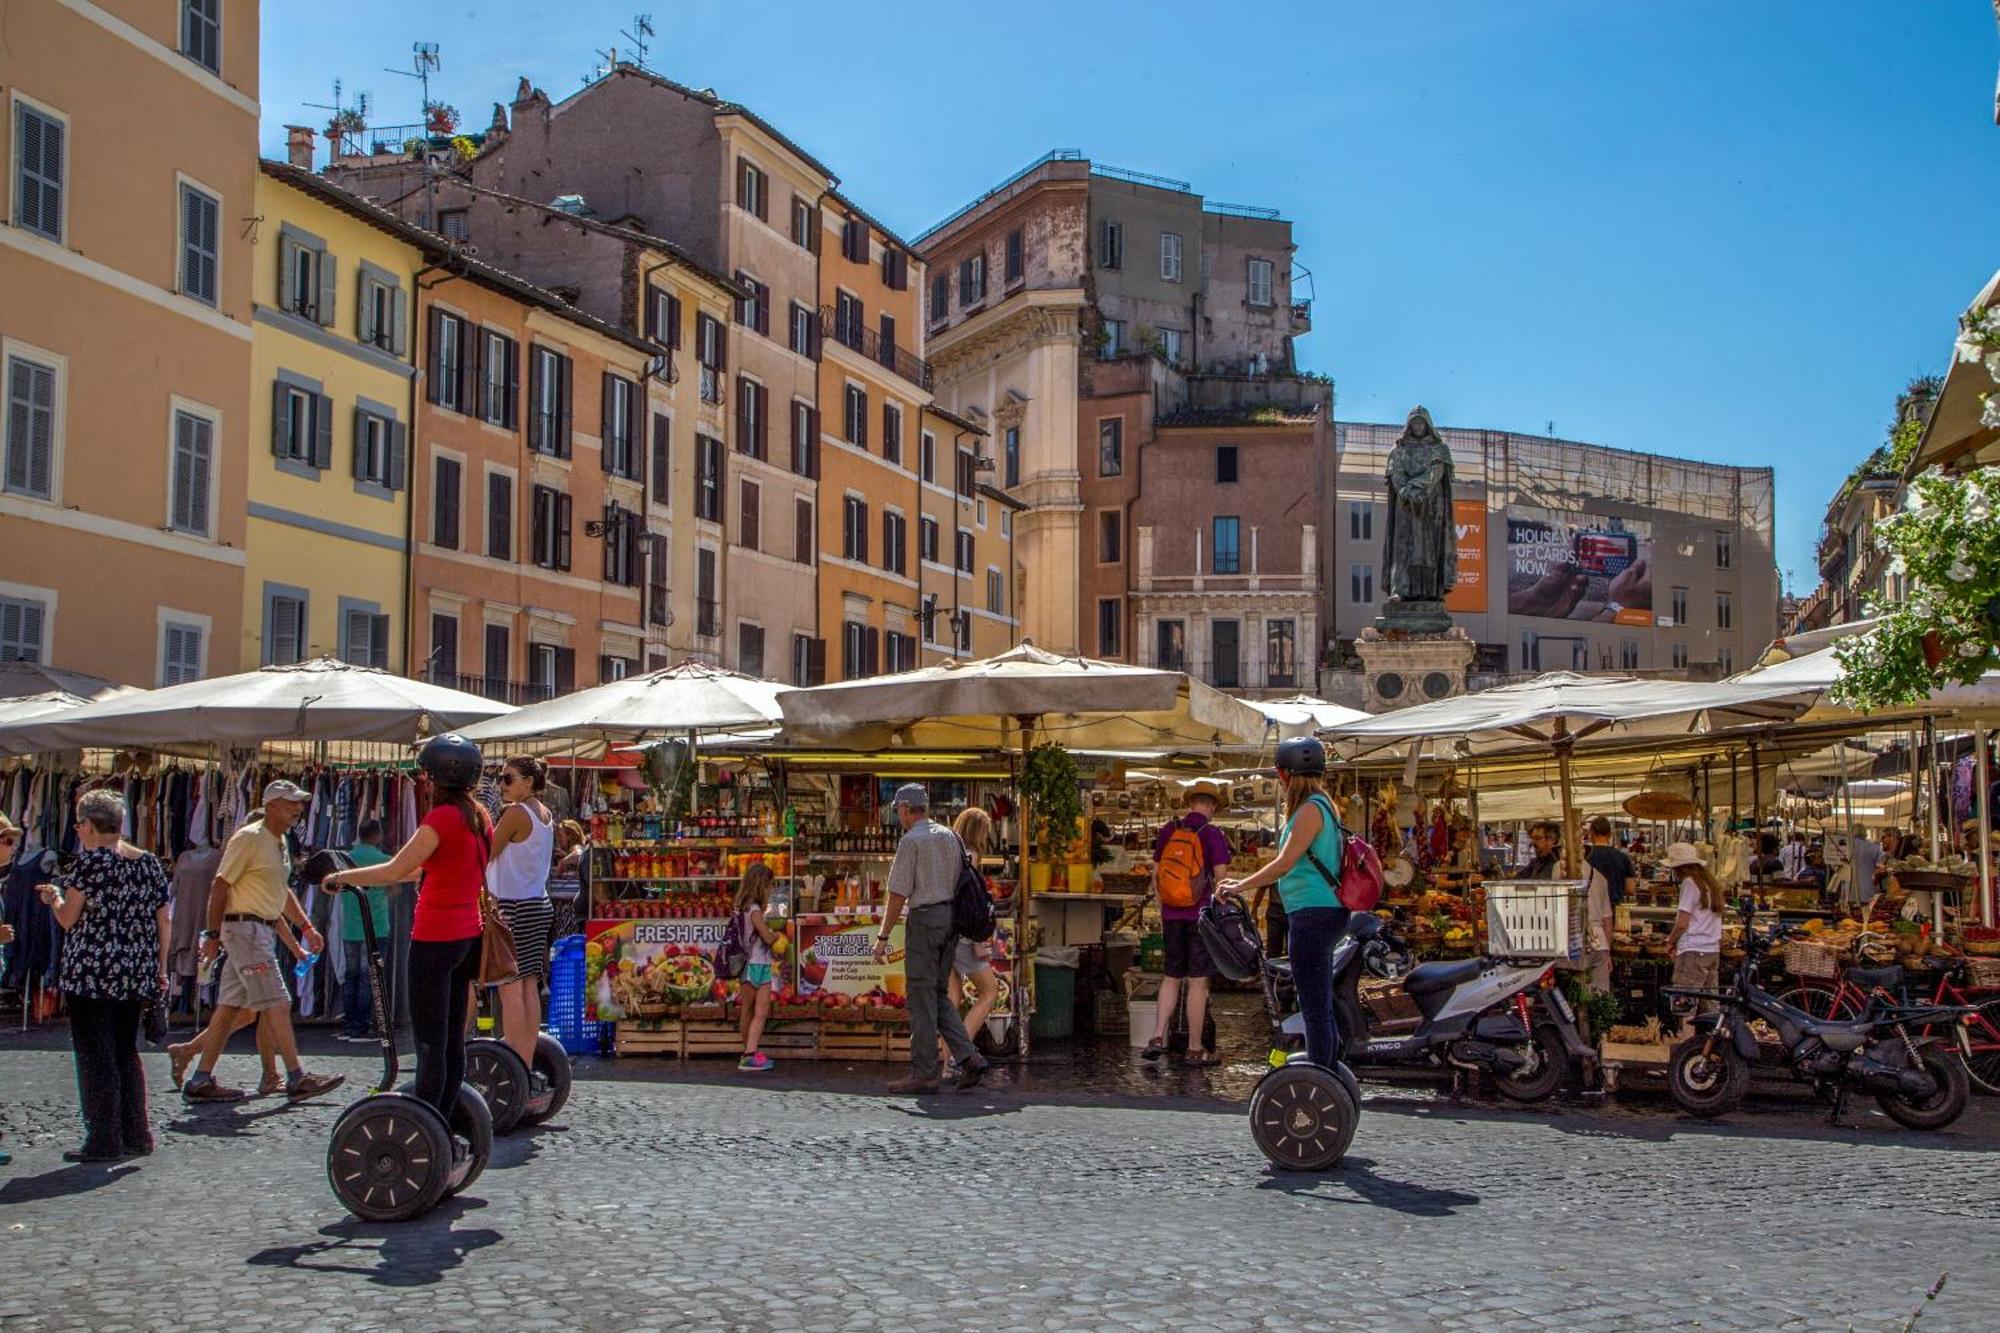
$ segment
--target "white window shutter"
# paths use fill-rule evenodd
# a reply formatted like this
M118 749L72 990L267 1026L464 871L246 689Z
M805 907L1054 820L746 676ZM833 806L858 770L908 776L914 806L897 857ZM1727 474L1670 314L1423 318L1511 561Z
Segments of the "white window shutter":
M400 289L393 293L392 303L393 313L393 333L392 350L395 355L400 356L406 355L408 350L408 294Z
M317 322L323 326L331 327L335 321L337 286L337 267L335 255L321 251L318 259L319 301L316 313Z
M364 344L373 344L377 338L374 323L374 304L372 300L373 290L378 284L364 272L358 275L357 328L357 339Z

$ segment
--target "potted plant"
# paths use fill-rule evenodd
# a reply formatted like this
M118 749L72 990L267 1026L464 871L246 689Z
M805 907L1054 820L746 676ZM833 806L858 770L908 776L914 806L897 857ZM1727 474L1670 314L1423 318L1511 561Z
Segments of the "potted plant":
M1083 812L1079 773L1073 757L1060 744L1046 743L1029 750L1020 781L1020 791L1029 808L1031 844L1024 852L1031 892L1048 891L1055 863L1066 860ZM1040 858L1030 859L1038 849Z

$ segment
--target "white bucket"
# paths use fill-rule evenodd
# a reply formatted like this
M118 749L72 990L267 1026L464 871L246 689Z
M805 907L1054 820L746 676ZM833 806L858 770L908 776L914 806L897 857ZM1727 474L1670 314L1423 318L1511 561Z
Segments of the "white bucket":
M1142 999L1132 998L1127 1001L1129 1026L1128 1037L1130 1046L1135 1049L1143 1049L1152 1039L1157 1019L1158 999Z

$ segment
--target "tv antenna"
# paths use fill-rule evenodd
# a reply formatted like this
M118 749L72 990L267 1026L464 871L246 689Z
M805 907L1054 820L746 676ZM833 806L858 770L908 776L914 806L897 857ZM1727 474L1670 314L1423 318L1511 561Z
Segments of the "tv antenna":
M412 44L412 68L408 70L387 69L389 73L418 80L421 86L422 104L421 123L427 141L433 103L429 93L429 83L431 72L441 69L440 48L438 43L419 41ZM434 231L436 227L436 166L427 143L420 157L426 184L426 228Z
M332 81L332 101L328 103L305 103L301 105L332 112L326 134L334 157L363 151L359 145L366 131L367 120L371 110L371 94L365 90L356 93L351 102L343 99L343 81L337 77Z
M620 34L636 53L635 64L641 68L646 68L650 41L655 35L650 14L640 13L633 16L630 30L621 30Z

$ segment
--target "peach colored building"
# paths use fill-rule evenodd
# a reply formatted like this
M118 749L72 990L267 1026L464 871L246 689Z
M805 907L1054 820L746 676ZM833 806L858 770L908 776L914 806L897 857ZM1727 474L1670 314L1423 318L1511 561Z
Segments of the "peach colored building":
M646 440L663 348L576 309L546 290L456 253L422 278L414 336L420 345L413 504L415 617L409 672L498 698L525 703L638 672L646 666Z
M244 592L245 470L252 363L252 227L257 169L259 8L254 0L182 5L146 0L99 0L98 4L9 4L1 17L0 82L8 119L0 224L0 387L8 397L0 437L0 658L21 658L148 687L236 669Z

